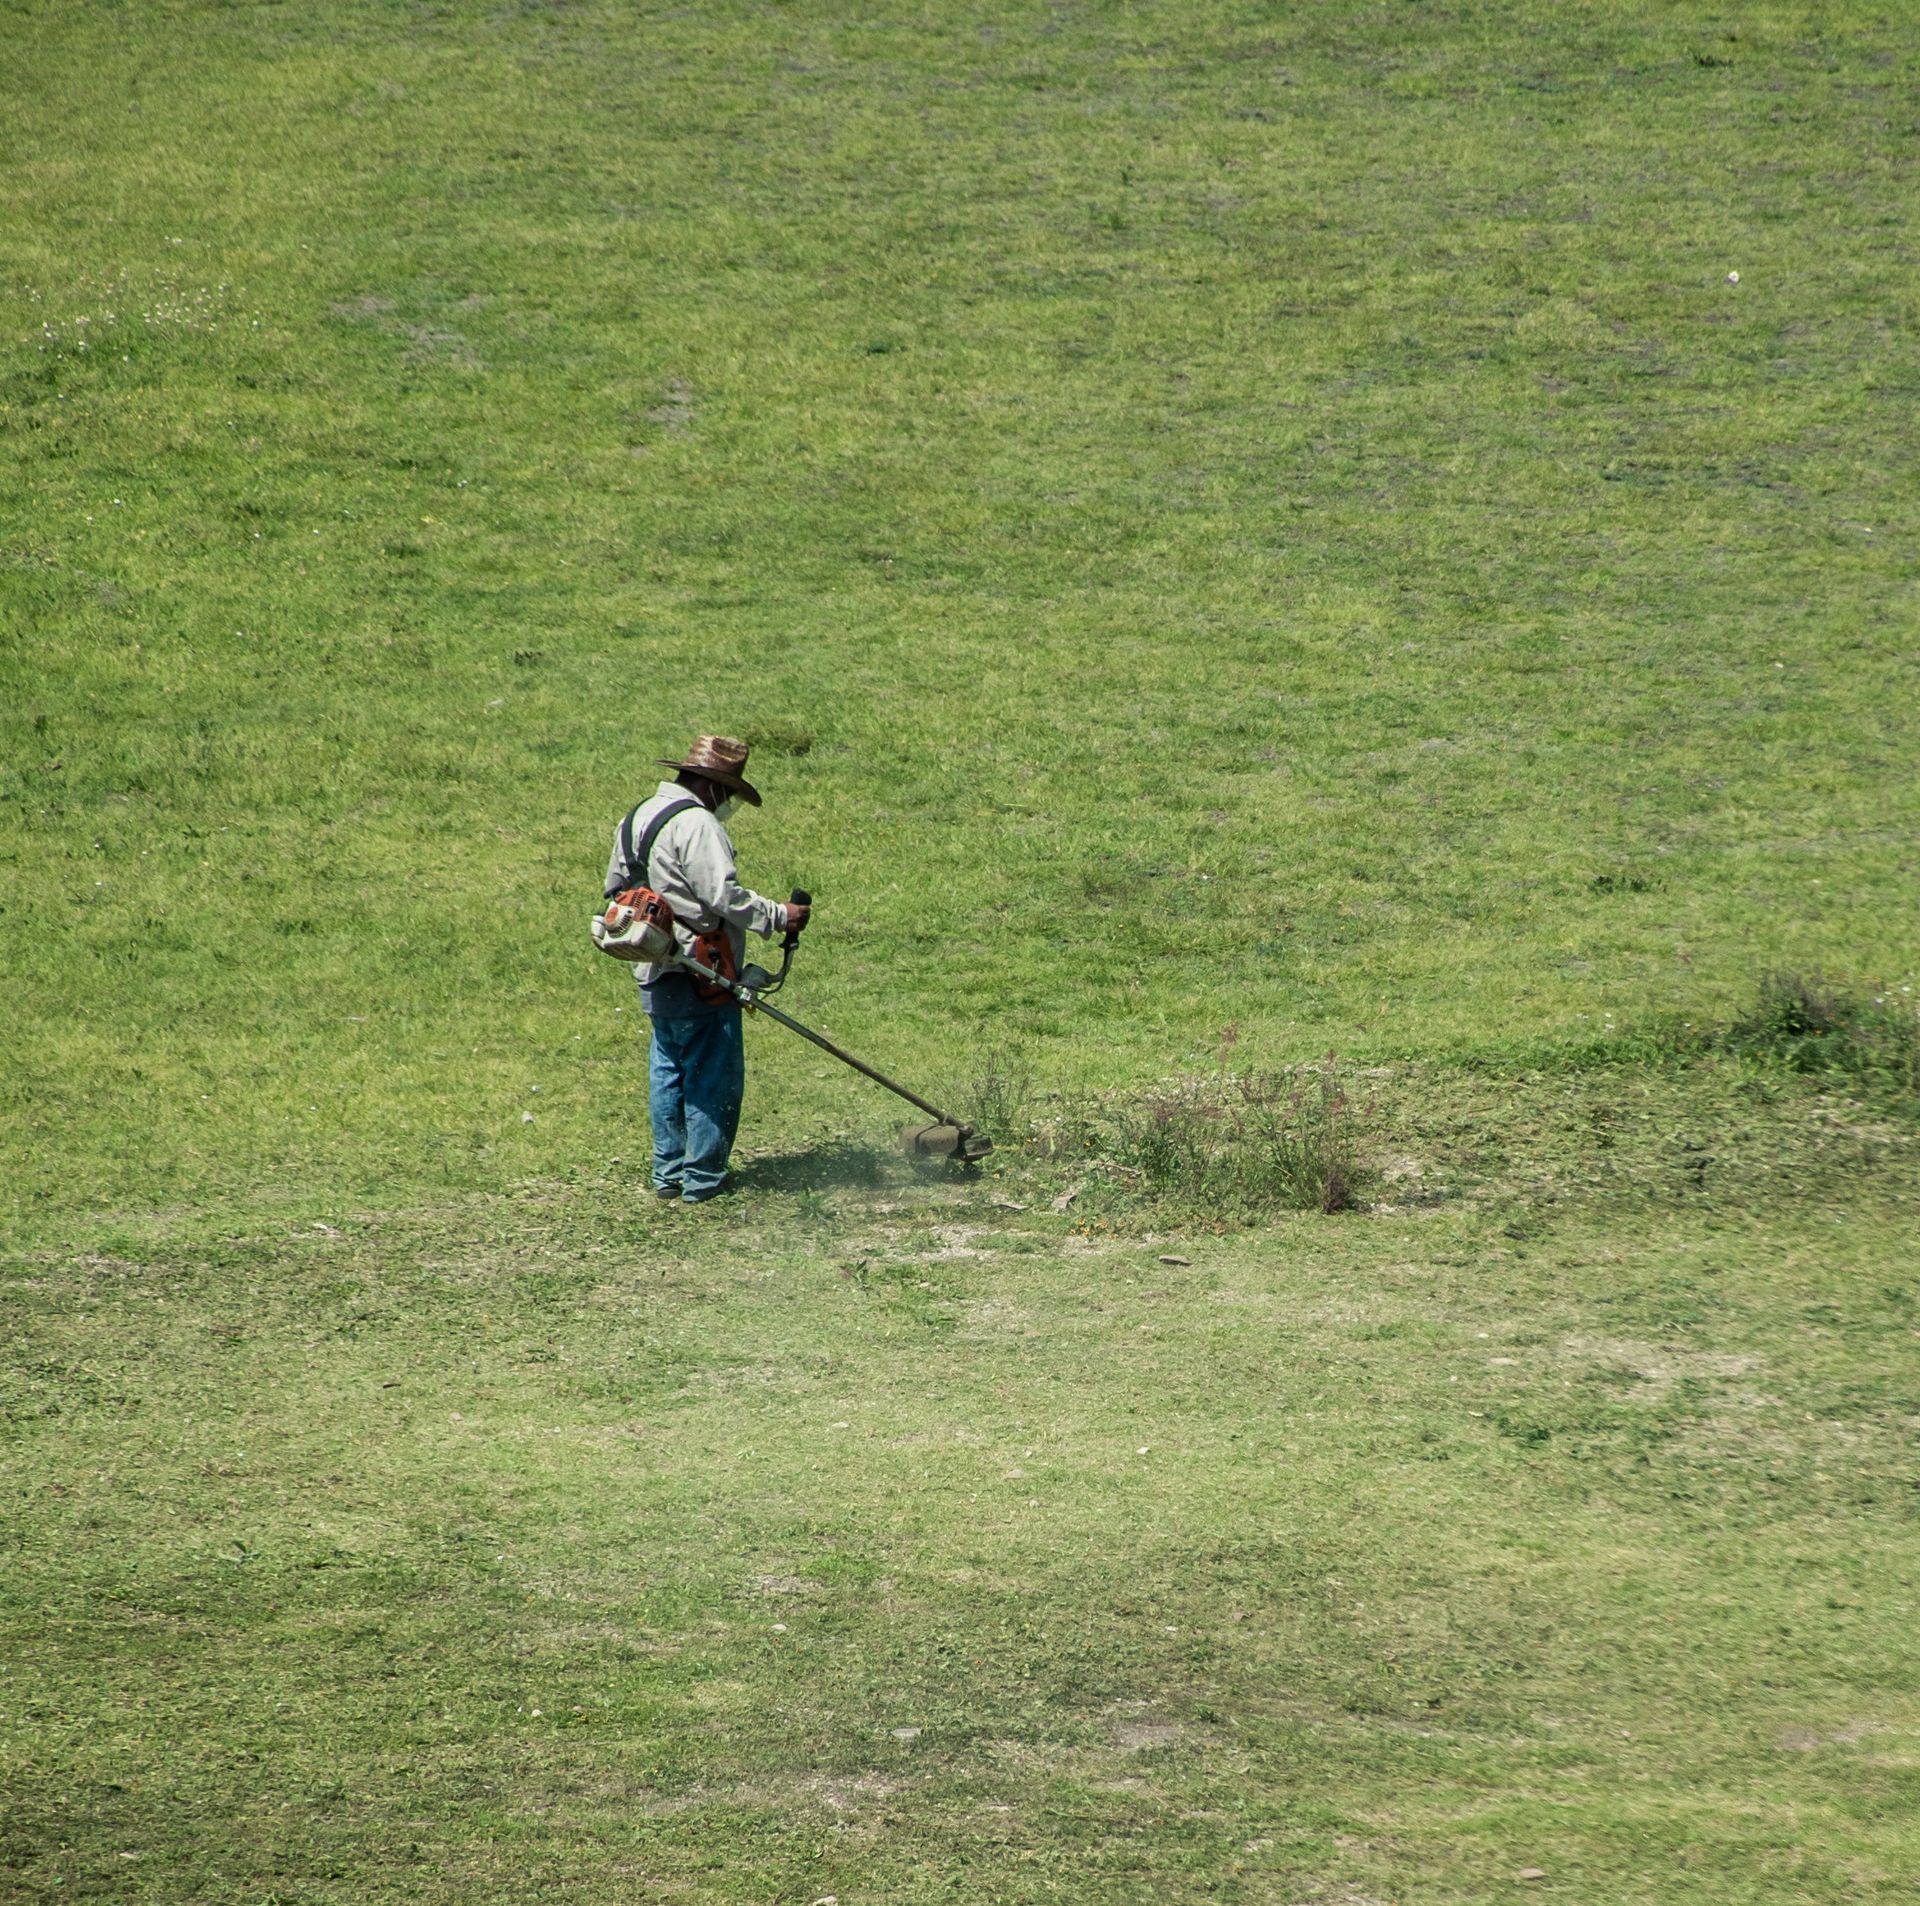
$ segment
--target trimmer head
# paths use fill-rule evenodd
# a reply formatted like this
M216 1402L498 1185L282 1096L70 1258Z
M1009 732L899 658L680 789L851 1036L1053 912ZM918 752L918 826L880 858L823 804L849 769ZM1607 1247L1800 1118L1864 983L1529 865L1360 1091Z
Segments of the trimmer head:
M972 1163L993 1150L991 1139L966 1125L946 1124L930 1124L908 1128L902 1133L905 1150L915 1156Z

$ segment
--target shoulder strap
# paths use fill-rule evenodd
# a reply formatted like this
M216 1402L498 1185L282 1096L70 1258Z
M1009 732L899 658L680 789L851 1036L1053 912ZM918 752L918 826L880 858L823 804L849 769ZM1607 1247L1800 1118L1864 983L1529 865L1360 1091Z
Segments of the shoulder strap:
M633 824L645 802L640 803L625 818L621 826L619 839L623 863L627 870L626 886L647 884L650 855L659 835L667 823L682 813L704 806L699 800L689 797L668 804L649 823L636 845L633 833Z

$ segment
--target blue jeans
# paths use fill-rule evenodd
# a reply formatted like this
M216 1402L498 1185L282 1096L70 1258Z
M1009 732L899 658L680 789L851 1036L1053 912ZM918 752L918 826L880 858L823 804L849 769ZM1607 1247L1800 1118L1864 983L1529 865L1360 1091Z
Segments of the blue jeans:
M742 1013L734 1007L689 1016L653 1018L649 1068L654 1184L657 1190L678 1186L685 1202L698 1202L716 1193L724 1182L742 1107L745 1071Z

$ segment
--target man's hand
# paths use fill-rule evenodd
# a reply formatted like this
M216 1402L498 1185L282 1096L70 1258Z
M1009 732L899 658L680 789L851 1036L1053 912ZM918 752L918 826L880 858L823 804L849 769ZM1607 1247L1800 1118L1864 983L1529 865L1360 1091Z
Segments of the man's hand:
M789 901L785 906L785 924L782 950L789 955L797 945L799 934L810 918L811 896L804 888L796 887L791 890Z

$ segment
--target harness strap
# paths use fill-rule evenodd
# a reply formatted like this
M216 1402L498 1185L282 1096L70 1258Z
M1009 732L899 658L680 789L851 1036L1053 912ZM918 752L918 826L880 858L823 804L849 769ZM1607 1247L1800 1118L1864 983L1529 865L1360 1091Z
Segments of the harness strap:
M633 824L645 802L639 804L624 818L619 831L619 845L627 876L621 886L607 889L607 899L628 887L647 884L650 855L660 833L667 823L681 814L703 806L699 800L690 797L667 804L649 823L636 846L633 834Z

